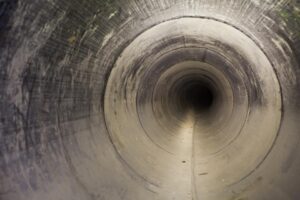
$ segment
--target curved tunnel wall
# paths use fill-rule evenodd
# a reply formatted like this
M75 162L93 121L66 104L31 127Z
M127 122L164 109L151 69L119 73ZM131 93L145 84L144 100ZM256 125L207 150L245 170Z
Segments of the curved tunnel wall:
M106 199L110 200L127 199L158 199L249 200L278 199L295 200L300 198L299 187L300 182L299 111L300 6L298 1L248 1L162 0L158 1L130 0L115 1L111 0L42 0L14 1L0 1L0 77L1 82L0 135L0 199L8 200L47 199Z

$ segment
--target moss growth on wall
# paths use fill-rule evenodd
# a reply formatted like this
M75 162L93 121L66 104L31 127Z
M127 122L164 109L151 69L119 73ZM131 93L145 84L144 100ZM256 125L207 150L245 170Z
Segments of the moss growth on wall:
M294 36L295 35L296 37L300 37L300 3L299 1L291 0L283 9L279 11L279 14L286 24L288 28L292 30Z

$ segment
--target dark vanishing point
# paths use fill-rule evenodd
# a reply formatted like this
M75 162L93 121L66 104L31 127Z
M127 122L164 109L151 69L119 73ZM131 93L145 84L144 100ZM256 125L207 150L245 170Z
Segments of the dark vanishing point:
M296 0L0 0L0 200L300 200L300 1Z

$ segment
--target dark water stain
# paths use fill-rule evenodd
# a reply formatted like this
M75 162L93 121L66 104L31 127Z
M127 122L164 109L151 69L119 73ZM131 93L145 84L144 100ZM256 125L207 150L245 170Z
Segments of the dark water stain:
M17 8L18 0L0 0L0 39L4 31L6 31L6 29L9 29L9 21L10 17L16 9Z

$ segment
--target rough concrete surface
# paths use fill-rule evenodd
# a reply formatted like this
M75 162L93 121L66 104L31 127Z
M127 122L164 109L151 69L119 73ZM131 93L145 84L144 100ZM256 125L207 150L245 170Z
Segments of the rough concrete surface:
M296 0L0 0L0 200L214 200L300 200L300 195L300 91L300 2Z

